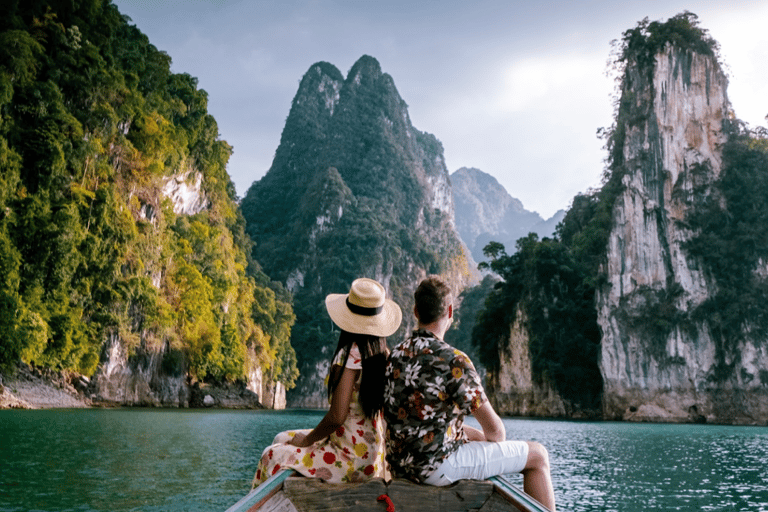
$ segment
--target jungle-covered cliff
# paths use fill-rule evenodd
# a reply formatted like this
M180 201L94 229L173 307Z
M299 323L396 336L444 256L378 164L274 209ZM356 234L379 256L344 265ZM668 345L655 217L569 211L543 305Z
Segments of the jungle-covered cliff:
M506 413L551 416L589 416L637 421L708 422L747 424L768 424L768 267L768 141L764 130L751 130L736 119L726 96L727 83L715 42L693 14L685 12L664 22L640 22L617 42L614 64L620 78L615 124L605 132L608 161L602 188L593 194L576 196L554 240L540 240L533 236L518 241L518 252L510 257L499 244L487 246L491 266L506 279L491 294L472 337L490 368L490 386L497 406Z
M132 405L187 405L197 400L199 387L220 383L238 390L243 402L258 406L258 400L279 404L279 396L296 378L295 358L288 339L294 317L288 293L266 275L251 257L251 246L226 167L232 148L219 137L215 119L207 112L207 96L191 75L170 72L171 57L156 48L109 0L49 1L41 2L2 2L0 14L0 364L11 377L18 366L85 376L77 380L93 400Z
M353 65L346 77L333 65L322 61L311 66L300 82L271 167L265 176L251 186L241 204L248 232L255 242L253 256L262 263L266 272L283 283L294 295L295 325L291 338L301 373L297 387L289 396L290 405L320 407L327 405L323 384L328 362L339 337L324 308L324 297L330 293L346 293L355 277L369 277L380 281L403 310L404 325L393 340L413 326L413 292L420 279L429 273L444 274L459 292L470 278L470 265L455 228L452 195L441 143L432 135L416 130L411 123L406 104L400 96L391 77L382 71L377 59L364 55Z
M623 50L624 80L617 127L612 136L614 173L620 174L622 189L613 206L613 218L603 270L608 278L597 287L598 321L603 332L600 366L605 381L603 411L608 418L765 424L768 420L768 280L765 272L768 255L768 187L768 158L765 138L748 132L736 121L727 98L727 81L716 53L716 43L705 35L681 39L673 23L655 27L642 25L626 34Z

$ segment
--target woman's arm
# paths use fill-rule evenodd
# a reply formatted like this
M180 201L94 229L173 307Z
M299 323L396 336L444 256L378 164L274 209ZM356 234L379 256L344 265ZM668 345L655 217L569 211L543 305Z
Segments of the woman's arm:
M291 439L290 444L301 447L306 447L327 437L343 424L346 419L349 412L350 405L353 388L361 371L349 368L344 368L341 378L334 390L331 399L330 409L316 427L308 435L298 434Z

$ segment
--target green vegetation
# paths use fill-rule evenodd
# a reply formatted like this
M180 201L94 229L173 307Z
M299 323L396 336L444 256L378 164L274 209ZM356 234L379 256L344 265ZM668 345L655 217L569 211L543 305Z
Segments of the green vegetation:
M479 371L484 372L485 369L477 346L472 343L472 333L477 321L478 316L483 309L488 296L493 290L495 285L499 280L496 276L486 275L478 286L466 288L459 296L459 300L453 303L458 305L454 310L454 319L450 329L445 334L445 341L451 345L465 352L473 362Z
M295 357L288 341L294 317L287 292L269 280L251 256L251 246L226 167L232 148L218 137L216 121L207 113L207 96L191 75L170 73L171 57L158 49L107 0L50 1L44 2L5 2L0 11L0 366L11 367L20 360L55 369L72 369L91 376L96 371L105 339L118 335L132 355L144 350L165 350L164 370L201 379L240 379L247 371L249 349L274 378L290 385L296 377ZM208 207L192 216L177 215L161 191L168 178L180 175L192 183L199 174Z
M719 45L709 34L707 30L700 27L698 23L698 17L693 13L686 11L672 17L665 22L655 21L651 22L646 18L639 22L637 26L624 32L621 41L614 47L615 57L614 64L634 62L642 70L652 69L655 57L669 44L680 50L693 52L718 58Z
M698 234L685 247L690 256L703 263L703 269L713 278L717 285L715 293L692 313L694 319L708 323L718 345L717 358L722 371L718 373L718 379L728 376L739 357L739 342L746 334L757 339L764 339L768 334L768 277L765 272L768 261L768 136L764 129L751 130L736 122L730 129L729 139L723 149L723 169L712 190L698 190L695 195L701 198L686 219Z
M525 326L528 332L533 376L538 382L551 382L564 398L586 409L598 407L602 381L597 364L600 335L594 303L594 287L590 285L585 268L572 255L572 251L561 242L546 238L540 241L535 233L531 233L528 237L519 239L516 252L509 256L500 244L493 242L487 245L484 251L491 261L480 265L494 271L503 279L488 296L472 333L472 341L479 351L481 362L492 372L498 370L500 349L507 343L511 325L515 322L518 310L524 312Z

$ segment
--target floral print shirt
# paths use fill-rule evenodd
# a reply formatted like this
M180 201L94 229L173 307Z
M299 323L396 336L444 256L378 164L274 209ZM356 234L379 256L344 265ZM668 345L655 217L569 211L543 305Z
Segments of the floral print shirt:
M456 451L467 439L463 427L464 416L476 412L487 400L480 378L469 358L461 351L440 340L429 331L419 330L392 350L386 369L386 378L384 416L387 423L387 454L393 476L407 478L421 483L435 471L446 457Z

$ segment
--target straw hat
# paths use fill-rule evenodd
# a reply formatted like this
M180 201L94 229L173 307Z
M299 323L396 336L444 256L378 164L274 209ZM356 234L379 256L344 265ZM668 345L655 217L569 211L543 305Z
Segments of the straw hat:
M349 294L329 294L326 298L326 308L331 318L336 325L347 332L385 337L394 333L400 325L402 318L401 308L393 300L386 299L384 287L376 281L368 278L360 278L353 281Z

